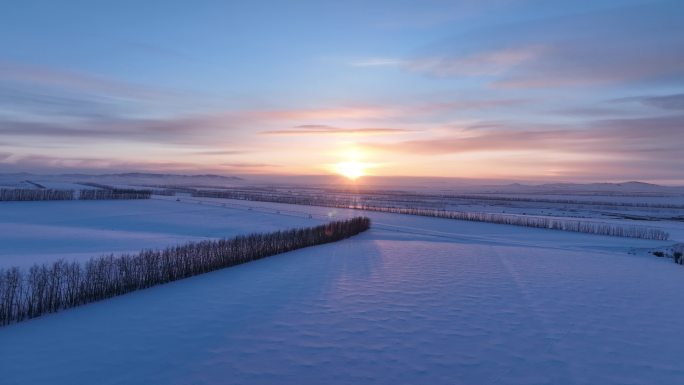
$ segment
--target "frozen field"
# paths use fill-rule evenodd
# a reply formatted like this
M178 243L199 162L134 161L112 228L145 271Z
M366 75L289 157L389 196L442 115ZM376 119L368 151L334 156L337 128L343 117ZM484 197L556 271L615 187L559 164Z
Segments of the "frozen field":
M203 206L197 202L178 202L174 199L162 200L63 201L23 202L0 202L0 267L17 266L29 266L36 262L44 262L61 258L82 260L108 253L137 252L144 248L160 248L193 240L227 237L253 232L271 231L322 223L324 220L280 215L273 213L255 211L245 216L245 211L214 206Z
M349 217L362 214L371 217L376 225L385 225L389 228L398 224L406 223L411 224L411 216L406 217L380 213L372 211L358 211L323 207L237 200L183 196L178 198L160 197L156 199L180 199L185 202L202 203L222 207L224 206L241 210L251 209L266 213L278 213L282 215L305 217L311 215L315 218L327 218L331 216L344 217ZM480 237L487 242L492 242L495 238L503 234L509 242L512 238L528 239L527 229L515 226L493 227L486 224L474 222L464 223L449 221L430 227L437 231L446 227L458 230L458 234L466 234L473 237ZM628 226L632 225L664 230L669 233L671 241L684 242L684 221L660 220L638 220L619 218L611 218L599 217L594 213L590 213L586 216L581 216L581 220ZM567 238L567 235L557 236L552 233L544 232L541 242L558 245L558 242L564 242L563 247L577 247L572 238ZM611 248L614 244L625 245L626 239L616 239L612 237L604 237L599 243ZM534 214L528 211L527 216L535 216L564 218L566 217L556 212L547 212L543 214ZM459 206L458 208L467 211L472 208L476 212L481 211L491 212L495 210L484 210L480 207ZM421 228L413 228L419 232Z
M374 229L350 240L289 253L5 327L0 329L0 369L3 384L552 384L683 384L684 312L679 294L684 290L683 268L665 259L644 255L643 251L670 243L606 237L481 223L373 213ZM244 226L258 229L304 225L351 213L323 208L236 201L182 202L168 201L127 201L115 210L121 217L95 210L78 212L61 224L45 220L39 224L77 230L106 220L106 232L154 230L142 243L222 235ZM132 203L149 212L148 224L131 219Z
M478 242L488 244L527 244L531 233L529 228L447 220L417 222L415 217L372 212L261 202L253 202L210 198L178 197L159 197L149 200L15 202L2 202L0 214L0 267L29 266L37 262L47 262L61 258L83 260L109 253L136 252L144 248L159 248L195 240L226 237L253 232L265 232L324 223L333 219L364 215L371 217L375 227L402 233L441 236L458 242ZM584 243L585 235L543 230L535 241L537 245L553 248L624 251L628 249L642 252L664 244L657 242L644 242L620 238L593 236L589 247ZM645 222L644 225L669 231L674 241L684 241L684 225L672 222ZM627 224L634 222L614 220L611 222Z

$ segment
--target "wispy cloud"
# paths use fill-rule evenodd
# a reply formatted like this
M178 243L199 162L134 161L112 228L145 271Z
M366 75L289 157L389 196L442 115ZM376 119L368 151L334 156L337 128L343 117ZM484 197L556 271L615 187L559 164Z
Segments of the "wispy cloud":
M444 53L406 58L370 58L356 61L351 63L352 66L361 67L398 67L408 71L422 73L438 77L461 76L491 76L503 74L520 64L538 58L544 49L543 45L535 46L507 47L488 51L457 55Z
M207 150L203 151L195 151L190 154L193 155L203 155L212 156L233 155L240 155L244 154L249 153L249 151L243 150Z
M4 169L11 169L19 171L50 171L63 172L67 170L74 172L118 172L134 170L143 171L188 172L211 172L249 173L276 172L283 166L277 164L250 162L228 162L209 165L191 161L171 161L160 159L140 159L124 160L106 157L79 156L54 156L34 154L25 154L21 155L0 153L0 166Z
M0 84L0 104L3 110L17 114L48 117L66 117L88 119L112 117L125 111L120 104L106 98L89 95L79 95L61 90L57 92L44 89L34 89L17 85L9 86Z
M47 138L78 143L83 143L104 140L146 142L161 144L228 145L238 134L244 137L260 133L266 135L384 135L407 133L416 129L392 126L393 122L402 121L404 125L410 120L419 118L427 119L435 115L503 108L511 108L527 104L530 100L518 99L470 99L424 102L413 104L385 104L323 107L315 108L229 110L201 113L186 113L180 111L167 117L145 117L115 108L105 108L96 103L81 103L81 99L27 97L23 104L29 115L0 116L0 133L18 139ZM362 126L370 121L384 125L381 126ZM62 112L45 114L45 110L53 108ZM207 155L228 154L221 149Z
M489 129L461 132L455 135L419 140L402 141L388 144L384 143L365 143L366 147L376 150L423 155L450 154L458 154L475 152L544 151L551 149L558 153L562 152L617 156L638 156L643 153L653 158L667 155L663 162L684 161L684 156L681 152L680 143L684 143L684 116L664 116L666 117L601 120L594 121L580 127L566 127L562 129L541 126L531 123L520 123L512 125L491 126ZM519 129L520 126L538 127L536 129Z
M684 110L684 92L679 94L657 96L644 96L628 97L615 99L612 101L618 103L633 102L637 102L647 106L667 110Z
M684 53L676 50L676 46L671 47L674 51L661 51L662 47L658 49L617 46L595 46L581 42L559 44L548 50L536 60L531 61L514 69L504 77L493 82L494 87L509 88L536 88L590 86L610 84L620 84L637 82L669 76L684 76L684 71L679 64L684 60Z
M394 66L410 72L415 72L437 77L477 77L488 78L491 85L495 88L543 88L589 86L651 80L663 77L684 78L684 71L680 64L684 59L684 53L678 49L684 41L664 43L659 47L633 47L623 44L611 44L607 41L605 46L593 42L579 41L564 41L548 44L520 45L516 43L501 48L466 54L456 54L445 52L437 54L428 54L410 58L360 61L354 65L371 67Z
M405 60L398 59L394 58L366 58L368 59L363 59L356 61L351 62L350 64L355 67L372 67L393 66L398 66L404 64Z
M19 137L38 137L60 139L71 141L89 141L106 139L120 141L140 141L160 143L183 143L187 144L196 143L220 143L225 141L215 137L208 137L204 134L221 130L231 130L230 121L210 116L196 116L165 119L109 119L93 121L52 123L9 120L0 120L0 134Z
M327 108L299 108L276 110L235 111L226 113L226 115L238 120L246 121L279 122L287 121L292 122L330 122L344 120L366 121L371 120L382 120L423 116L444 112L453 112L515 107L530 103L531 99L517 98L495 98L485 99L459 98L461 99L400 104L346 105ZM307 125L300 125L299 129Z
M391 66L435 77L467 77L480 78L494 88L524 89L529 88L555 88L657 82L664 84L680 83L684 78L684 34L680 34L681 22L675 15L681 12L681 6L673 2L660 2L656 4L617 4L610 8L603 7L559 16L557 15L484 27L438 40L415 48L412 55L388 58L377 57L356 61L354 65L373 67Z
M592 118L609 117L621 117L638 115L638 112L625 109L612 108L601 106L579 106L577 107L569 107L553 110L552 113L562 115L576 117L588 117Z
M356 106L346 106L327 108L301 108L285 109L263 110L241 111L232 114L238 116L244 119L267 121L284 121L282 120L296 121L358 119L372 119L392 117L402 112L394 106L373 105L360 105Z
M0 60L0 81L6 82L31 84L43 87L57 87L85 93L99 93L127 97L168 97L171 90L145 86L122 81L111 80L109 78L86 74L79 72L27 64Z
M265 131L261 134L270 135L379 135L396 134L410 132L409 130L398 128L343 128L324 125L299 125L289 129Z
M440 77L455 76L492 76L504 74L510 71L514 68L524 63L538 58L543 52L545 48L542 46L525 46L521 47L512 47L460 56L431 56L409 60L403 63L404 67L411 71L421 72Z
M682 94L671 95L661 96L657 96L645 97L641 100L644 104L655 107L663 109L672 110L684 110L684 93Z
M239 162L235 162L233 163L222 163L222 165L232 168L243 169L269 169L281 167L280 165L264 163L259 163Z
M125 161L118 159L110 159L102 157L87 157L51 156L31 154L24 155L15 155L10 158L0 160L0 164L5 168L11 168L18 171L33 171L37 170L63 172L67 170L74 172L84 171L89 172L100 170L115 171L128 171L132 170L147 171L186 171L207 169L206 165L200 165L189 162L177 162L153 160L139 161Z

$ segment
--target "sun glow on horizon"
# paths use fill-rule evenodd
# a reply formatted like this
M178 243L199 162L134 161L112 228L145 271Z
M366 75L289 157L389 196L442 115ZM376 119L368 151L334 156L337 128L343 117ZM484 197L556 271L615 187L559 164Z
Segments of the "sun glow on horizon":
M366 176L366 165L363 163L354 160L352 161L342 162L335 164L335 172L351 180L355 180L362 176Z

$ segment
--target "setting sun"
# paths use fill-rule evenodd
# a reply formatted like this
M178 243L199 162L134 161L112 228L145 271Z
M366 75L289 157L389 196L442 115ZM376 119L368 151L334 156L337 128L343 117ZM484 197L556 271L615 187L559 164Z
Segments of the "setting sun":
M335 171L339 174L344 176L350 179L354 180L362 176L366 175L365 170L366 167L365 164L355 161L350 161L346 162L342 162L335 165Z

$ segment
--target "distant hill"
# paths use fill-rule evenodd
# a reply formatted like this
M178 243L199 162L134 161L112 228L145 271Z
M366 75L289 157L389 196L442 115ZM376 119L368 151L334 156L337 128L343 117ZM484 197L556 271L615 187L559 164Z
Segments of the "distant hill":
M536 184L532 182L521 182L458 178L366 176L353 183L352 188L403 191L452 193L519 194L530 194L637 195L684 195L684 186L666 186L636 181L629 181L617 183L554 183ZM68 173L56 175L45 175L26 173L14 173L0 174L0 186L13 187L28 180L34 182L62 182L73 183L86 182L116 185L147 186L165 186L217 188L251 185L258 186L340 187L349 189L351 181L338 175L250 175L242 177L211 174L179 174L136 172L121 173L93 174L79 173Z
M143 173L134 172L132 173L102 174L62 174L57 176L73 178L111 178L134 179L184 179L193 180L206 179L224 181L240 181L244 179L242 178L234 176L225 176L213 174L190 175L178 174Z
M73 173L53 175L45 175L25 173L4 174L0 174L0 184L16 183L25 180L53 182L69 182L73 183L84 182L92 182L117 185L138 185L161 186L167 185L188 186L204 185L205 186L230 186L241 182L245 179L235 176L227 176L212 174L191 175L133 172L131 173L93 174L77 173Z
M630 181L619 183L561 183L541 184L537 185L516 183L496 186L483 186L480 190L484 192L530 193L531 194L557 194L566 193L571 194L582 193L586 194L597 193L610 195L629 194L684 194L684 186L665 186L654 184L635 181Z

